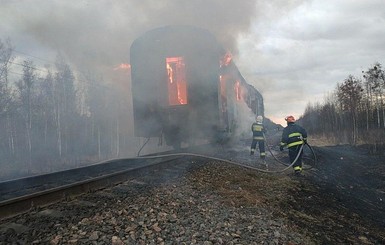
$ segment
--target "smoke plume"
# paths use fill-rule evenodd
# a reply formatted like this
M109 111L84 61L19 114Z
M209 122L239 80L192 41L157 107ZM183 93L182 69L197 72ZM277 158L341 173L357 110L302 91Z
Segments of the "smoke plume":
M129 47L134 39L150 29L167 25L192 25L206 29L213 33L224 47L233 53L237 54L236 40L239 33L247 30L253 16L255 16L256 1L210 0L180 0L176 1L170 0L158 1L154 0L116 1L82 1L40 0L34 2L33 6L25 7L26 1L13 1L5 2L5 11L9 18L15 18L14 23L19 29L23 30L23 35L28 37L31 41L61 52L79 69L99 68L97 69L111 68L120 63L129 63Z

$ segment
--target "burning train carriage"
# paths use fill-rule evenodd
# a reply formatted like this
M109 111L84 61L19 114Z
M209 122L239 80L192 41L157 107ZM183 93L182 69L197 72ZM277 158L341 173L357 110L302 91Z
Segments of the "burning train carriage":
M197 140L204 140L213 141L231 133L237 117L237 103L249 100L248 107L253 108L255 102L251 88L245 81L234 64L229 59L223 63L226 52L211 33L205 30L188 26L169 26L151 30L134 41L131 47L130 55L135 136L148 138L153 137L163 137L168 145L179 148L182 142L193 143Z
M242 94L243 98L243 100L255 115L260 115L264 117L264 107L263 98L259 91L256 89L251 85L243 81L242 86L242 87L246 92Z
M237 119L239 118L237 110L240 103L245 103L251 110L254 115L259 115L264 116L264 109L263 98L259 91L249 84L246 81L237 68L231 60L225 63L221 62L220 77L220 82L221 94L224 94L223 90L227 91L226 96L221 96L225 101L230 100L230 104L222 106L223 112L228 108L233 115L234 116L228 115L225 112L222 118L233 118ZM221 100L223 105L224 100Z

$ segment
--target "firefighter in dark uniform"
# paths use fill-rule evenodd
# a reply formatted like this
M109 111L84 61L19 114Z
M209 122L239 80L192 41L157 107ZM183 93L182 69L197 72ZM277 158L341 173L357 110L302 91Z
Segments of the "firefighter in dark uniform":
M265 139L264 134L266 131L263 124L263 117L261 116L257 116L256 118L256 122L253 123L251 127L251 130L253 134L253 139L252 141L250 155L254 155L254 153L256 149L256 145L258 144L260 153L260 157L264 162L266 154L265 151Z
M305 129L299 125L295 124L295 118L292 116L288 116L284 119L287 121L287 126L283 130L282 137L280 145L280 150L283 151L284 147L288 147L290 163L293 163L299 153L297 161L293 164L293 168L296 174L300 174L302 170L302 160L303 150L300 149L302 145L306 144L307 138L307 133Z

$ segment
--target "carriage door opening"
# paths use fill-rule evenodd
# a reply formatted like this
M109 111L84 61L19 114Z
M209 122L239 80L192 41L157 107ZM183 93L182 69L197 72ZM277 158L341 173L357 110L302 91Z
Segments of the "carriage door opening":
M187 87L186 76L185 65L183 57L167 57L166 60L168 91L169 105L183 105L187 104Z

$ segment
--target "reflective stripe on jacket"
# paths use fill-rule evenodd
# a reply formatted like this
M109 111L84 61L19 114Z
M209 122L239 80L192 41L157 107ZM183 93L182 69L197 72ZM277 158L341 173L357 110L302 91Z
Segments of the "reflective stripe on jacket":
M294 123L288 123L288 126L284 128L281 141L281 146L287 146L288 148L299 145L303 144L307 137L307 133L305 129L298 125Z
M253 123L251 127L251 131L253 132L253 139L258 140L264 140L264 136L263 134L265 131L265 129L262 123L255 123L257 122Z

